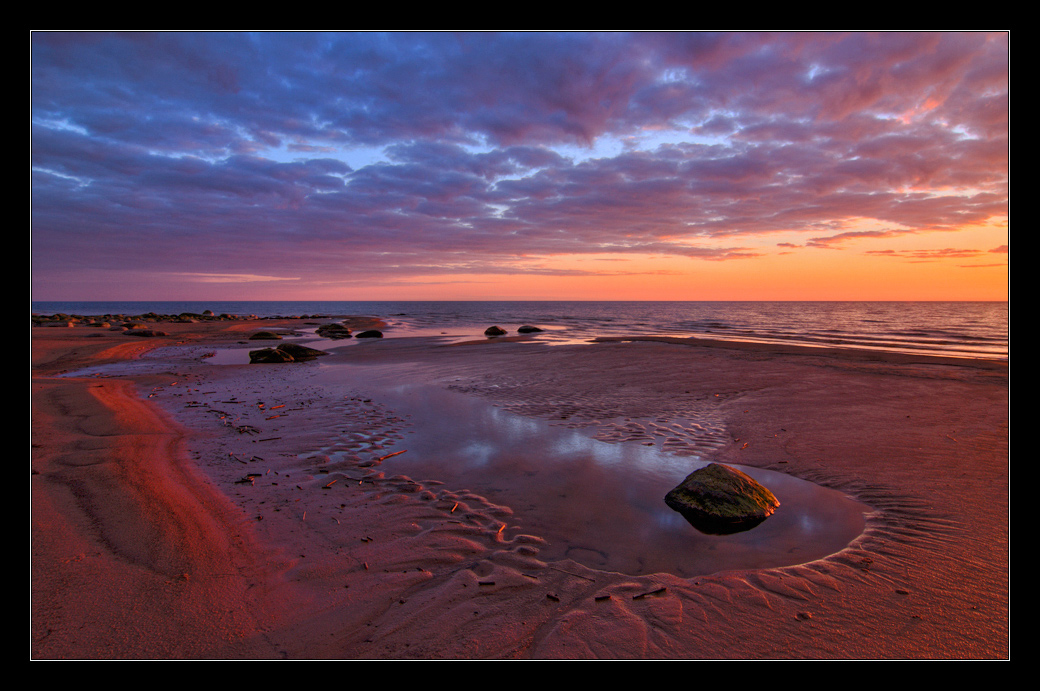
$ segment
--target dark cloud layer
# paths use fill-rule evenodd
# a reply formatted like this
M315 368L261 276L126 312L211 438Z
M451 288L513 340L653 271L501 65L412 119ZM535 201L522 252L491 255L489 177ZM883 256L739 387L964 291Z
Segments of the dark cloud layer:
M754 33L536 34L54 33L32 33L32 224L34 278L42 282L88 270L299 276L373 272L397 276L455 271L537 273L547 256L565 254L659 254L714 260L753 257L747 238L777 232L805 233L805 245L835 248L858 235L849 225L864 218L894 234L947 230L1006 215L1008 187L1008 37L981 33L781 34ZM378 152L374 159L357 158L360 150Z

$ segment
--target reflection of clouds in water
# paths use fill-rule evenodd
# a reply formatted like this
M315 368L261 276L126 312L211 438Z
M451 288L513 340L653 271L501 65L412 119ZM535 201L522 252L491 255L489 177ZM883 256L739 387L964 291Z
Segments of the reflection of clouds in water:
M495 407L488 407L486 414L488 421L494 428L503 432L502 436L511 443L525 442L539 434L540 422L512 414Z
M563 457L579 455L587 455L595 459L596 463L600 465L612 465L620 462L622 456L621 449L597 442L590 438L574 432L565 432L560 434L552 440L550 449L553 454Z
M403 369L350 366L324 368L322 381L328 385L341 376L353 385L363 380L373 400L398 414L405 414L412 423L403 446L410 452L387 461L385 470L438 481L453 489L466 488L511 508L518 526L549 541L541 555L550 560L592 551L601 556L585 565L633 574L660 571L689 576L736 568L757 568L798 563L838 551L863 530L863 518L858 506L836 492L771 471L741 468L779 496L782 508L772 517L751 531L726 537L703 535L663 502L665 493L704 463L699 456L670 453L661 443L681 430L703 432L693 419L622 419L645 430L655 441L650 447L642 439L613 444L596 438L597 424L578 429L493 406L486 397L467 395L431 384ZM524 387L509 387L510 395L525 394Z
M452 454L463 460L468 467L479 466L487 466L492 465L497 449L496 445L483 441L475 440L462 445Z

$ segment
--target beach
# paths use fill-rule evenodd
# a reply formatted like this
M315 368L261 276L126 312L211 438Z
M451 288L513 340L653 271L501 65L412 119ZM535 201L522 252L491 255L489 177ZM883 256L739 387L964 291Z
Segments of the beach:
M143 338L91 327L32 328L31 658L48 659L1006 659L1009 655L1009 525L1008 366L1003 361L652 337L549 346L510 338L447 343L434 337L377 339L336 349L315 361L274 365L212 364L224 351L264 347L246 340L256 330L300 330L314 319L161 324L167 336ZM600 546L606 567L575 549L560 557L551 525L538 527L539 502L520 506L529 491L569 495L550 522L575 521L599 501L594 489L616 482L591 465L566 489L539 475L524 492L486 482L475 490L462 474L420 474L403 465L415 448L402 448L420 417L402 414L384 394L406 383L452 392L432 419L457 428L463 400L480 401L521 421L576 433L607 449L664 449L677 458L701 458L788 476L842 494L863 507L863 525L844 547L775 566L732 568L686 575L640 568ZM619 555L635 548L636 527L612 537ZM514 476L534 476L536 465L522 465Z

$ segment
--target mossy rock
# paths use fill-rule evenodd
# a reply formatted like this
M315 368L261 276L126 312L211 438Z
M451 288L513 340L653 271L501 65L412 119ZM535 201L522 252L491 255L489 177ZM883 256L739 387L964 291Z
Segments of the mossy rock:
M713 463L692 473L666 495L665 500L668 506L682 514L697 529L709 534L724 534L747 530L759 524L776 511L780 504L772 492L746 474L729 466Z

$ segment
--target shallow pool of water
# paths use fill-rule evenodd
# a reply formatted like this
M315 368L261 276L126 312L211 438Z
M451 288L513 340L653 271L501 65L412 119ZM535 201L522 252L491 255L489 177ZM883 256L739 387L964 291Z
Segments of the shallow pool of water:
M841 493L781 473L738 466L777 495L781 505L774 515L750 531L723 536L702 534L663 502L667 492L707 461L671 453L635 442L612 443L596 440L583 431L513 414L490 404L487 400L407 377L399 369L374 366L335 364L323 367L322 383L363 391L411 422L409 432L386 453L405 451L382 462L387 475L404 474L418 481L440 480L448 489L471 491L514 511L508 527L549 540L540 557L547 560L570 558L586 566L636 575L663 571L687 577L727 570L785 566L808 562L840 551L864 531L866 506ZM324 451L334 457L338 451L333 445Z

